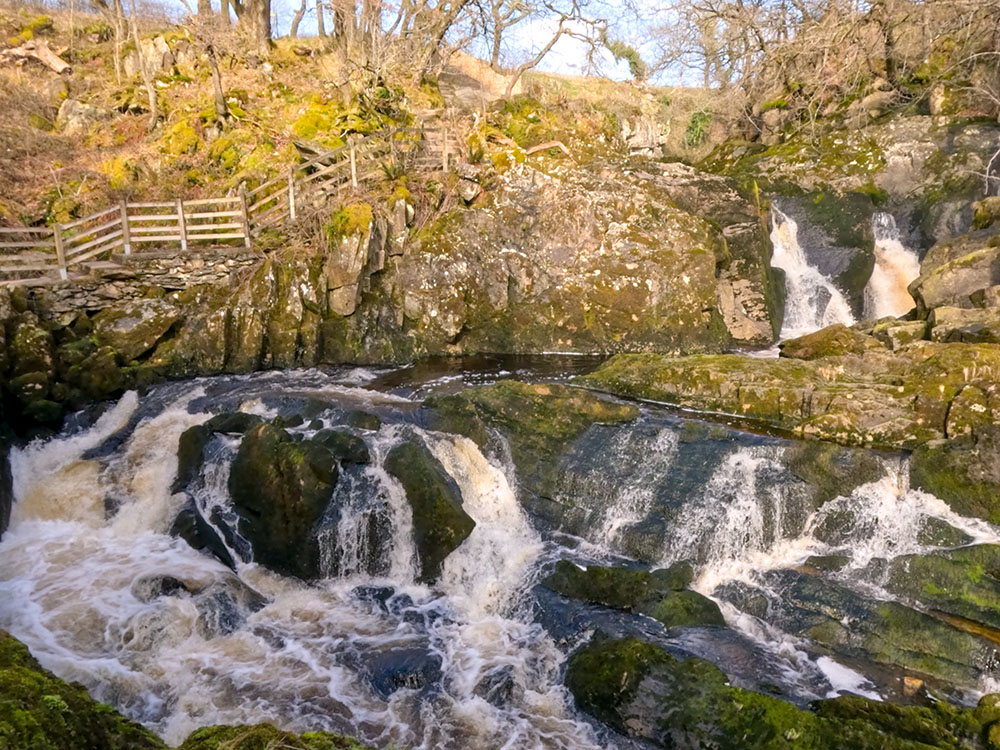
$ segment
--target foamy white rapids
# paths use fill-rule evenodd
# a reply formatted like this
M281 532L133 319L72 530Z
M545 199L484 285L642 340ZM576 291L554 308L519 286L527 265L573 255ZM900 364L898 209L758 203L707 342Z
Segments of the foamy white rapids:
M907 313L914 305L914 301L908 291L908 285L920 275L920 262L917 255L902 244L894 217L886 212L876 212L872 218L874 241L875 266L865 290L865 314L866 318L898 317Z
M910 487L908 465L906 459L885 459L883 477L855 488L849 495L834 498L809 514L798 513L806 502L802 488L791 482L774 480L782 470L779 447L741 447L728 456L717 469L700 497L687 506L680 517L663 563L685 559L697 561L696 590L709 595L722 583L733 580L754 583L761 572L795 566L815 555L840 555L848 558L847 572L864 569L874 559L890 560L898 556L931 552L940 548L923 541L929 520L940 521L969 536L971 544L1000 543L1000 530L983 520L960 516L938 497ZM837 532L823 532L825 521L835 519ZM801 515L803 520L795 522L791 516Z
M171 495L179 434L209 415L189 413L188 404L202 392L197 390L137 422L127 439L97 459L83 456L135 421L140 406L134 393L128 394L90 429L14 451L12 461L17 491L14 520L0 547L0 626L24 641L44 666L64 678L83 682L97 699L110 703L176 745L200 725L270 722L293 731L326 730L351 733L376 746L404 748L602 748L590 725L575 718L559 674L564 656L523 606L543 544L521 511L504 471L490 463L470 440L389 425L364 437L375 460L346 483L342 533L335 551L348 576L308 586L247 562L235 572L165 533L184 495ZM416 570L408 507L397 483L380 468L385 453L401 439L422 439L459 485L466 510L478 524L463 545L447 559L438 588L414 584ZM429 689L403 687L380 694L369 677L379 659L390 653L415 653L440 665ZM217 436L212 456L190 491L202 511L231 512L226 486L237 439ZM385 517L395 537L382 578L366 574L360 539L365 495ZM391 589L393 605L382 605L358 591ZM505 697L491 700L481 685L495 676ZM351 388L344 398L361 401L365 393Z
M855 321L849 305L839 289L815 267L809 264L798 239L798 227L795 221L776 208L772 207L772 226L771 239L773 248L772 265L785 271L786 291L785 312L780 337L786 339L798 337L836 323L852 325Z

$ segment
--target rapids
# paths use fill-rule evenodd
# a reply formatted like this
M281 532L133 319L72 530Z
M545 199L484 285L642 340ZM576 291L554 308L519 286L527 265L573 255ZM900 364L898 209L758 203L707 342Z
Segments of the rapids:
M400 374L344 370L270 373L162 385L141 397L129 392L92 423L80 415L56 438L33 442L11 453L16 501L11 527L0 544L0 626L27 644L42 664L175 743L201 725L269 721L293 731L324 729L352 734L379 748L632 748L638 746L577 713L561 679L566 655L598 628L612 634L641 634L680 654L715 659L738 685L765 688L799 704L844 692L883 696L885 683L861 661L847 662L744 607L729 593L734 585L751 586L779 604L783 595L767 574L794 569L814 556L842 555L848 561L828 579L870 597L893 598L884 587L885 560L955 546L927 537L928 524L946 525L964 544L1000 542L997 528L953 514L938 498L908 488L905 457L881 456L882 477L820 503L787 466L792 442L680 417L648 405L635 423L593 426L564 459L555 496L571 502L563 527L554 529L524 509L518 475L503 439L495 434L486 453L465 437L429 430L421 424L417 400L426 393L459 387L453 375L409 384ZM346 413L361 407L381 418L378 430L351 428L365 442L374 461L345 471L334 492L341 512L317 527L327 571L342 571L309 585L257 566L239 536L228 539L235 571L167 533L186 495L172 492L180 433L216 413L238 409L270 417L309 413L311 422L289 430L305 437L322 426L343 425ZM559 558L587 564L665 565L682 559L694 563L694 589L719 601L728 625L669 630L649 618L567 602L538 584ZM425 444L460 488L464 509L477 523L470 537L446 559L440 580L432 587L417 584L411 511L401 486L381 466L389 448L414 436ZM240 438L216 436L208 448L205 466L187 490L207 518L233 518L226 478ZM364 541L373 517L392 534L389 552L376 559ZM475 373L476 382L489 383L497 373ZM975 696L977 685L963 685L964 697Z

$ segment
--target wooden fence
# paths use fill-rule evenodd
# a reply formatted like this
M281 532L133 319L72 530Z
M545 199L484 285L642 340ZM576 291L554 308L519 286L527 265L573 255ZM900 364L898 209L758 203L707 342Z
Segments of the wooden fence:
M404 128L350 139L348 144L292 167L286 173L248 191L242 184L236 196L161 202L124 202L84 218L43 228L0 228L0 286L55 283L92 270L117 252L129 257L151 254L149 246L155 246L157 255L166 250L184 253L194 246L206 247L241 246L250 249L252 237L263 228L297 218L304 200L321 195L331 196L393 169L392 163L403 169L414 161L426 144L422 130Z

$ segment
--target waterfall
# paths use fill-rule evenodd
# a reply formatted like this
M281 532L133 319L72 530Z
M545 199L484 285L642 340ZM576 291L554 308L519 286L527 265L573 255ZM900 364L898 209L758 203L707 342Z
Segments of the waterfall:
M562 681L563 652L533 617L528 596L545 546L517 502L505 468L490 462L470 440L394 423L360 433L373 459L371 465L345 468L336 490L342 508L325 554L338 557L339 576L307 585L251 563L238 563L236 572L165 533L185 495L170 495L180 433L210 416L194 408L203 390L189 384L183 397L157 401L157 390L141 402L130 392L91 428L12 451L16 495L15 518L0 547L0 626L24 641L45 667L87 686L91 693L176 744L200 725L270 722L292 731L325 730L355 735L371 745L410 748L496 747L586 749L608 746L587 722L577 719ZM401 487L382 468L383 457L402 439L421 439L456 481L476 529L447 560L435 587L416 584L410 510ZM239 438L217 436L207 445L203 469L187 490L207 519L234 513L226 483ZM335 399L322 421L331 425L345 409L374 404L405 413L412 403L358 390L346 395L325 387L326 397ZM212 392L273 413L273 376L263 375L259 402L249 392L255 379L217 379ZM393 540L374 561L365 542L373 519ZM300 382L288 374L290 392ZM308 438L309 427L294 428Z
M886 212L876 212L871 219L874 239L875 266L865 290L865 314L866 318L898 317L907 313L915 304L906 287L920 274L920 262L917 255L903 246L894 217Z
M837 287L815 267L809 264L798 240L798 227L795 221L773 206L771 239L773 247L772 265L785 271L786 294L785 311L780 337L786 339L798 337L837 323L852 325L855 321L848 302Z

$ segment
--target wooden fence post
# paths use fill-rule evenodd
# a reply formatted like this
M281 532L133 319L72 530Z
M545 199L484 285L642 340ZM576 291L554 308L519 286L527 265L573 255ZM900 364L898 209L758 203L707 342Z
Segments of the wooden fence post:
M60 277L63 281L68 279L68 273L63 243L62 230L62 225L57 223L53 226L54 238L54 242L59 268Z
M289 212L289 217L291 221L296 221L296 208L294 184L294 168L290 167L288 171L288 190Z
M122 227L122 231L123 251L125 255L131 255L131 240L128 214L127 201L120 201L120 219Z
M250 249L251 245L250 235L251 237L251 229L249 220L247 194L245 184L241 182L239 189L239 195L241 206L245 247Z
M355 139L351 136L349 148L352 188L358 188L358 183L356 159Z
M188 251L187 235L186 230L186 225L182 199L177 199L177 211L180 233L181 251Z

